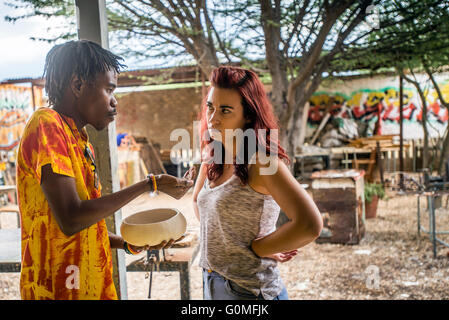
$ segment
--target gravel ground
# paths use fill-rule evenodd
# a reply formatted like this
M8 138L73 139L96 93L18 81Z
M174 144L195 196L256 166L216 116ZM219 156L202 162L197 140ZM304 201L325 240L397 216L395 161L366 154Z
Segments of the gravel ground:
M366 221L366 235L359 245L318 244L314 243L300 249L299 255L289 262L278 265L287 288L290 299L412 299L449 299L449 248L437 246L437 258L433 259L432 246L428 236L422 233L419 239L417 235L416 198L412 196L390 198L388 201L380 201L377 217ZM176 201L164 194L151 199L146 195L142 195L123 209L122 213L124 217L140 210L159 207L175 207L183 211L188 221L190 230L198 230L199 225L194 215L190 204L192 194L188 193L183 199ZM151 299L160 300L180 300L178 272L154 272ZM147 299L148 295L149 282L144 273L127 272L128 298L138 300ZM2 273L0 277L0 299L20 299L19 290L19 274ZM191 279L191 299L202 299L202 279L197 256L190 271ZM449 230L449 209L439 208L437 212L437 230ZM2 220L2 227L15 227L14 215L3 215ZM422 214L422 224L427 230L428 224L427 214ZM421 200L421 212L424 213L426 202ZM137 257L127 256L127 264ZM449 242L449 236L440 236L444 241Z

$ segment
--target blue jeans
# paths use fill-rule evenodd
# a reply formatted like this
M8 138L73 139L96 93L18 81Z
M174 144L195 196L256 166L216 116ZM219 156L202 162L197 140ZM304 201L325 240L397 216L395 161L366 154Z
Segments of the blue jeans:
M219 274L213 271L209 273L207 270L203 269L203 299L206 300L265 300L260 292L258 297L251 292L239 286L234 282L230 280L225 278ZM285 285L280 294L272 300L288 300L288 294Z

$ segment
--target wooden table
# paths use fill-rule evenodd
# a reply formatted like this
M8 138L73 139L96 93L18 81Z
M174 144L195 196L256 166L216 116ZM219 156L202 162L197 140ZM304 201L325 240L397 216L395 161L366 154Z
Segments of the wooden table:
M189 233L184 240L173 245L170 249L166 250L164 256L159 255L159 259L158 263L148 263L148 257L154 250L149 251L146 256L134 261L127 266L127 272L172 272L174 271L179 272L180 286L180 292L181 300L190 300L191 297L190 292L190 277L189 270L199 251L199 246L196 233ZM150 281L150 290L151 288L151 279Z
M180 278L180 282L181 300L190 300L190 278L189 271L192 264L199 251L199 246L197 242L197 236L195 232L187 235L185 239L173 245L173 247L165 251L165 259L161 258L162 261L159 262L155 271L175 271L179 272ZM20 272L21 268L21 238L20 229L0 229L0 273L7 272ZM127 267L127 272L151 272L152 266L147 263L147 256L131 262Z

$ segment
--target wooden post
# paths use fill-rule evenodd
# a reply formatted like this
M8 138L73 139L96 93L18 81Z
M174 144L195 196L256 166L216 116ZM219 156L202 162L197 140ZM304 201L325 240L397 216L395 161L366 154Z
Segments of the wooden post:
M103 195L119 191L120 187L118 173L118 161L116 139L116 129L115 122L111 122L108 127L101 131L96 130L88 124L87 129L89 135L89 139L95 150L96 161L99 172ZM109 49L108 37L106 7L105 0L75 0L76 6L78 33L79 39L84 39L93 41L99 44L105 49ZM112 249L113 272L113 277L119 299L127 299L126 270L124 251ZM121 213L121 209L113 215L105 219L107 225L108 231L115 233L119 232L122 218Z
M36 107L35 95L34 88L34 84L35 83L31 82L31 93L32 97L33 111L35 111Z

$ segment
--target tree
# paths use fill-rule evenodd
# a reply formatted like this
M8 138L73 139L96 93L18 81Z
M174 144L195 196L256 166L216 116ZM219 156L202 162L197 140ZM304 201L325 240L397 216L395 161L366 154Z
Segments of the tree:
M433 165L428 160L429 152L427 107L426 91L416 77L416 73L427 74L437 94L442 106L448 108L448 103L443 96L438 84L435 80L434 74L442 71L449 66L449 39L446 34L449 29L449 2L443 1L423 0L412 12L398 3L400 12L405 23L384 28L372 34L361 47L353 47L348 53L344 62L352 64L349 68L356 66L373 71L382 68L392 68L408 82L416 88L422 105L422 123L424 136L423 157L423 167L426 168ZM443 144L443 150L438 169L442 173L443 160L449 158L449 135L447 126ZM366 48L371 48L374 54L369 56L361 56ZM416 10L423 12L416 15Z
M130 0L126 1L108 0L107 4L112 47L116 51L139 57L194 59L207 78L212 69L222 63L240 62L257 71L268 71L272 80L271 99L281 127L281 143L285 146L290 157L294 156L296 147L303 143L305 137L300 135L300 127L303 117L307 117L304 111L306 103L319 86L323 79L340 71L358 59L345 57L347 53L365 56L373 50L366 42L379 30L404 23L423 13L424 8L419 0L397 1L375 0L306 0L302 1L260 0L233 1L193 0ZM11 5L19 7L24 6L31 10L30 15L55 16L71 15L72 28L60 36L66 38L73 36L73 2L66 0L51 1L41 0L10 0ZM382 20L379 25L367 25L364 21L374 11ZM11 21L26 17L6 17ZM403 18L404 9L408 14ZM384 44L383 50L389 48Z

